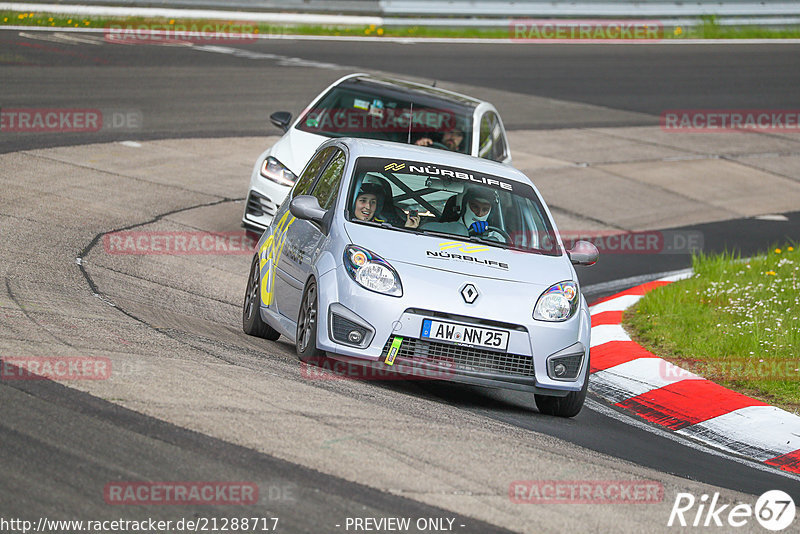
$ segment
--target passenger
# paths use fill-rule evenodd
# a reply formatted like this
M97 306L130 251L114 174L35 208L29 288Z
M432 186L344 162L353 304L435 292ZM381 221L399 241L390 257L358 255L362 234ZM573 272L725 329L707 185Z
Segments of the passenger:
M363 183L354 202L354 214L357 219L364 221L371 221L381 223L388 222L375 214L381 214L385 201L385 193L383 187L375 183ZM418 228L420 221L420 217L412 213L407 216L404 226L408 228Z

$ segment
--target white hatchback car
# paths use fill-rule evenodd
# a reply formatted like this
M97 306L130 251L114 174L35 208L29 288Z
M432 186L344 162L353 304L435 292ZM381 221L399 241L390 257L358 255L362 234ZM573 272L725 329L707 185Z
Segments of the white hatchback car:
M274 145L259 156L252 172L242 222L244 226L261 231L267 227L301 171L321 143L332 137L356 137L416 144L454 151L508 164L511 160L505 128L497 110L492 104L464 95L417 83L362 74L352 74L339 79L313 100L293 123L291 113L283 111L272 113L270 121L286 132Z
M259 242L252 260L242 315L244 333L275 340L282 336L294 342L302 362L324 365L330 361L375 370L378 376L392 369L410 378L444 380L532 393L541 413L572 418L582 409L588 385L591 338L590 314L573 265L592 265L598 258L597 248L582 240L566 251L547 207L528 177L512 167L450 152L364 139L330 139L316 152Z

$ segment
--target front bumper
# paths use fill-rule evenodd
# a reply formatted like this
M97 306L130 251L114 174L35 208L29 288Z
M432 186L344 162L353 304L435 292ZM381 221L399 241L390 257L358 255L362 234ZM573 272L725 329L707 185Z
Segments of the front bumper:
M244 226L262 231L268 227L280 206L290 191L292 187L279 184L262 177L258 171L259 165L257 165L251 178L249 189L242 218L242 222Z
M499 321L491 317L477 317L475 307L465 314L404 307L406 303L420 300L384 296L361 289L346 278L331 273L320 278L320 308L327 311L319 316L328 318L318 324L317 346L335 360L357 363L379 370L402 373L412 378L441 380L560 396L580 390L587 374L590 340L590 318L584 301L575 316L563 323L547 323L530 319L527 323L515 324ZM509 331L508 350L504 352L425 339L421 338L422 322L427 318ZM568 364L571 379L553 377L554 359ZM384 363L391 344L398 337L402 338L393 366ZM340 314L347 309L348 327L343 330L341 324L335 324L334 313ZM360 342L354 343L343 336L360 325ZM448 308L462 313L455 298ZM332 285L347 292L333 290Z

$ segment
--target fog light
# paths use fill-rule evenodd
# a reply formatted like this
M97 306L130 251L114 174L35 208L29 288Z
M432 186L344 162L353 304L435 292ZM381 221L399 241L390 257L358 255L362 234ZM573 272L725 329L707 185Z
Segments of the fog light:
M565 375L566 372L566 368L564 364L560 363L559 363L554 366L554 372L557 377L561 377Z
M356 330L353 330L349 332L348 337L349 341L353 343L360 343L363 337L362 333Z

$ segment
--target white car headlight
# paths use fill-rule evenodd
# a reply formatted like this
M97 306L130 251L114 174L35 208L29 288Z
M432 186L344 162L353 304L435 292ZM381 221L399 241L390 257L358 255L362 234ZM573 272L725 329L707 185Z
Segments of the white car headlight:
M580 298L577 283L570 281L565 281L553 285L544 292L539 298L535 306L533 314L533 318L537 320L555 322L567 320L574 315L577 309Z
M282 185L291 186L293 185L297 178L295 174L279 161L269 155L263 162L260 172L261 176Z
M363 248L351 245L345 248L344 255L344 263L346 270L353 280L366 289L379 293L398 297L402 296L402 287L399 276L395 270L386 260Z

